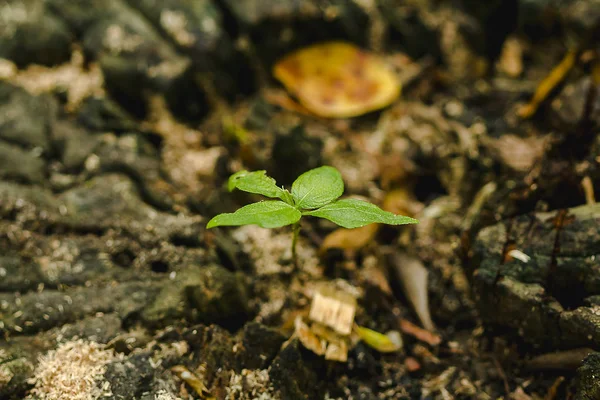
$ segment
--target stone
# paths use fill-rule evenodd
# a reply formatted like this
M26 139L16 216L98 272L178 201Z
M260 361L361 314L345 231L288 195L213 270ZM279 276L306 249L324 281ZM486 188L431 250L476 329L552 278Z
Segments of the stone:
M72 36L67 25L61 20L46 11L45 2L36 0L10 0L0 3L0 58L5 58L13 61L20 69L30 64L37 64L52 66L68 61L71 54L71 48Z
M576 382L576 393L573 400L591 400L600 398L600 353L596 352L587 356L584 360L581 366L577 369Z
M152 0L128 0L130 5L138 10L151 21L154 26L163 33L178 50L189 57L196 71L207 76L219 93L231 99L255 90L255 83L249 61L245 55L236 49L233 37L225 30L223 14L215 2L208 0L195 1L189 0L169 0L158 3ZM183 98L178 108L180 112L186 105ZM191 81L195 78L190 76Z
M240 276L232 273L220 266L212 265L206 267L190 266L181 270L173 281L167 283L150 307L143 311L142 318L146 324L152 327L163 327L182 318L192 322L209 324L217 323L223 326L233 327L240 326L249 317L246 288L244 283Z
M43 183L46 173L46 162L33 151L26 151L19 147L0 142L0 178L25 183Z
M340 39L351 41L360 45L365 45L365 31L369 20L363 9L354 2L334 0L318 1L272 0L224 0L225 4L238 23L241 31L248 34L256 47L259 55L266 65L270 66L288 51L320 41Z
M0 139L28 148L40 147L43 151L48 151L50 146L49 137L49 129L55 118L58 106L56 101L51 97L46 95L34 96L30 94L23 89L2 81L0 81Z
M514 328L524 340L540 348L555 347L559 348L600 347L600 307L585 299L600 295L600 233L597 228L600 223L600 205L596 204L557 211L524 215L480 230L473 248L474 254L472 266L474 267L473 284L481 317L492 326L502 326Z

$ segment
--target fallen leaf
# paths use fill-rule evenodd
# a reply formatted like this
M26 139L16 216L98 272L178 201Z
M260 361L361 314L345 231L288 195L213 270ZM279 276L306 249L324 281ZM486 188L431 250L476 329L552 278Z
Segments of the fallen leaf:
M397 331L392 337L391 331L388 335L380 333L370 329L356 325L355 330L362 341L370 347L382 353L394 352L398 351L402 348L403 344L401 337Z
M303 346L318 355L322 355L325 354L327 342L323 339L321 339L315 334L311 330L307 324L303 321L301 317L297 317L295 321L295 334L299 339Z
M387 193L382 204L382 208L386 211L396 214L405 215L411 217L413 217L423 210L424 207L422 203L417 200L411 192L406 189L396 189Z
M402 332L412 336L423 342L427 343L433 346L436 346L440 344L442 340L440 336L425 329L421 328L416 325L405 319L400 320L400 328Z
M334 361L343 362L347 362L348 350L348 346L344 340L340 340L335 342L329 342L325 355L325 359Z
M414 257L400 252L393 255L392 261L394 270L404 289L405 293L423 326L428 330L435 330L433 322L431 318L428 301L428 271L421 261Z
M319 251L323 253L329 249L338 248L345 250L354 251L360 250L373 240L379 228L379 224L370 224L359 228L349 229L340 228L335 230L326 236Z
M326 42L301 49L286 56L274 65L273 74L306 108L318 116L332 118L343 118L356 116L385 107L394 101L400 95L400 85L396 77L382 59L351 44L342 42Z
M274 105L278 106L286 110L313 117L316 115L302 105L297 102L284 92L281 90L266 90L264 94L265 100L270 103Z

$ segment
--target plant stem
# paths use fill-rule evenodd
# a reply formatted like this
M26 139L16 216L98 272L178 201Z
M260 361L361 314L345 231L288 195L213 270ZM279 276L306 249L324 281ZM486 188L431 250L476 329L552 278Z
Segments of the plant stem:
M300 226L299 222L298 222L294 224L292 228L293 232L292 247L292 260L295 267L297 267L297 254L296 249L297 241L299 234L300 230Z

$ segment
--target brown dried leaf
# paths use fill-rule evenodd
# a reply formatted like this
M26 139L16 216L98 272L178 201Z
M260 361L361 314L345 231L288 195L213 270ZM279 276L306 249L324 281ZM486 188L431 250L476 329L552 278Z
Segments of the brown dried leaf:
M325 354L327 341L321 339L315 334L311 330L307 324L303 321L301 317L297 317L295 321L295 334L299 339L303 346L318 355L322 355Z
M412 193L405 188L393 190L387 193L382 204L382 208L386 211L402 215L413 217L422 211L424 207L422 203L417 200Z
M273 75L308 109L320 117L341 118L356 116L385 107L395 100L400 95L400 85L394 74L390 71L384 61L375 55L362 50L351 44L340 42L328 42L304 48L286 56L274 66Z
M334 361L345 362L347 361L348 351L348 347L347 343L343 340L339 340L334 342L329 342L325 355L325 359Z
M324 252L329 249L336 248L340 248L345 250L356 251L364 247L373 240L379 228L379 224L372 224L353 229L347 229L341 228L337 229L326 236L319 251Z

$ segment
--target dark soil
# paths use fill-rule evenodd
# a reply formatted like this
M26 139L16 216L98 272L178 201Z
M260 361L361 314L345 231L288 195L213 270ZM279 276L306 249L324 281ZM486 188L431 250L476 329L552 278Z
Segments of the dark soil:
M0 399L188 399L600 399L600 207L594 200L600 198L600 3L596 0L429 1L243 0L0 0ZM265 230L254 226L205 230L206 221L220 212L229 212L259 197L225 190L228 176L241 169L264 169L282 185L289 185L298 174L324 164L340 169L349 195L358 195L419 219L420 225L400 228L383 227L361 246L338 245L319 251L334 226L316 218L304 221L298 249L298 268L292 267L289 230ZM271 66L282 56L305 45L333 39L347 41L381 54L395 69L403 85L401 98L385 109L352 119L329 120L299 112L282 99L283 88L271 77ZM400 331L404 344L400 352L382 354L360 342L349 351L347 362L328 361L306 349L293 333L295 317L305 315L315 291L325 282L357 295L356 323L380 332ZM575 64L529 118L522 108L570 50L575 50ZM421 287L415 274L405 272L409 261L428 276Z

